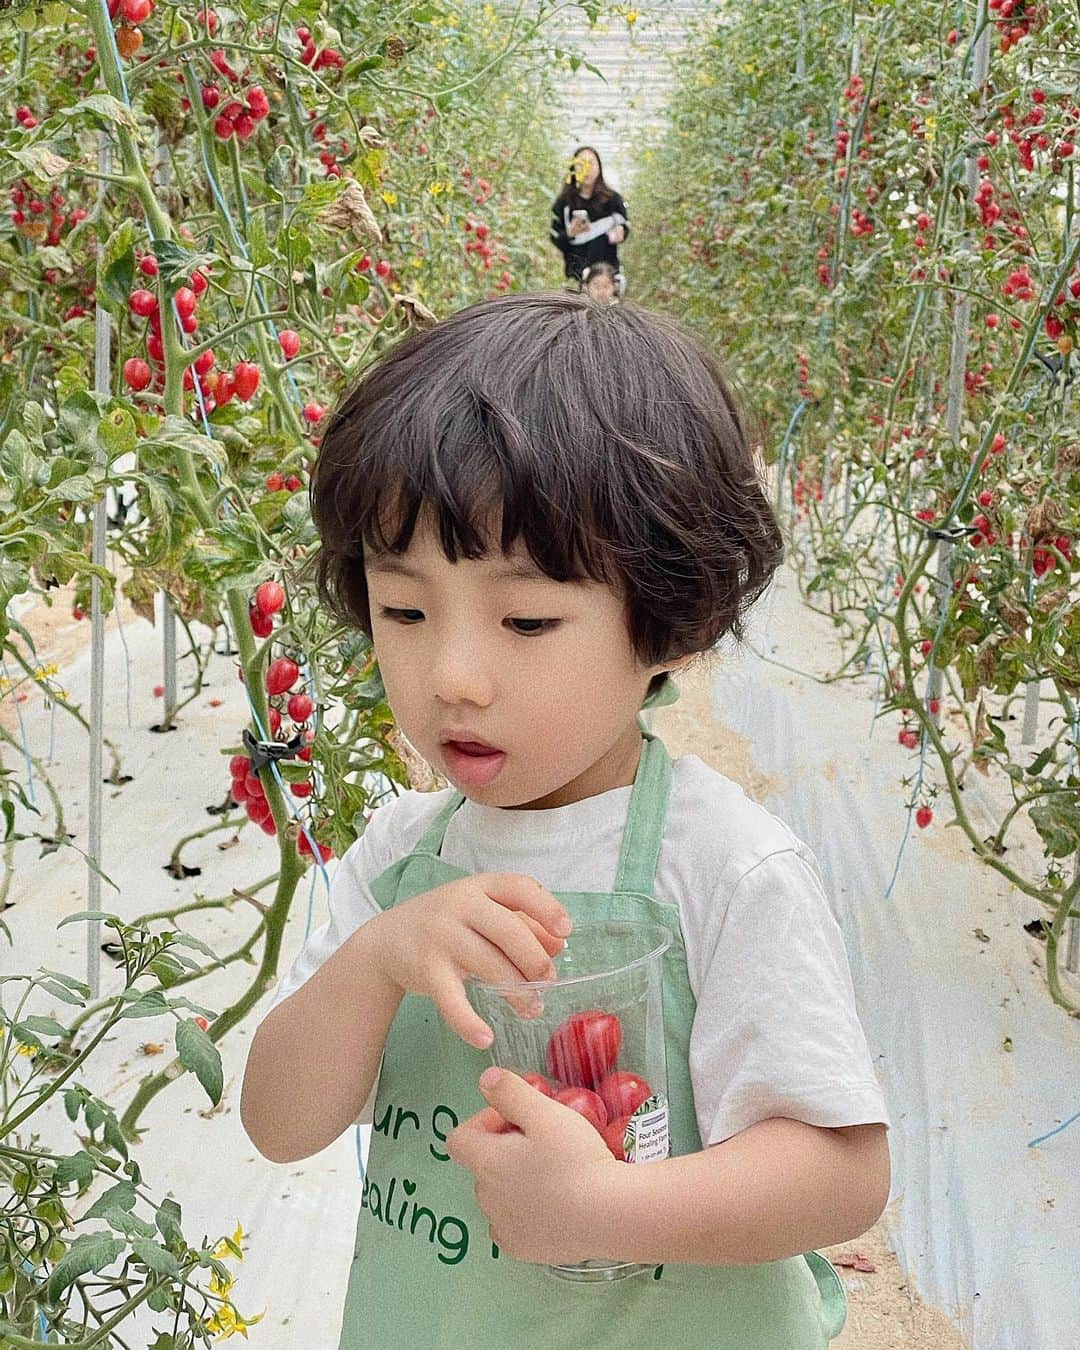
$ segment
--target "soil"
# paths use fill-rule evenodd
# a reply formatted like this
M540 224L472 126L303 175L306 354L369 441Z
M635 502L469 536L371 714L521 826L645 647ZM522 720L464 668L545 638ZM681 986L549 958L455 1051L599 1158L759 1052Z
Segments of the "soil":
M945 1312L922 1303L910 1277L904 1275L886 1236L888 1210L884 1218L855 1242L823 1251L834 1262L860 1255L875 1268L872 1272L837 1266L849 1299L848 1320L842 1334L830 1344L837 1350L966 1350L968 1342ZM663 739L673 757L690 752L741 785L752 799L763 802L773 790L772 781L755 766L751 744L718 722L711 702L711 668L703 664L679 677L680 697L676 704L655 711L652 727Z

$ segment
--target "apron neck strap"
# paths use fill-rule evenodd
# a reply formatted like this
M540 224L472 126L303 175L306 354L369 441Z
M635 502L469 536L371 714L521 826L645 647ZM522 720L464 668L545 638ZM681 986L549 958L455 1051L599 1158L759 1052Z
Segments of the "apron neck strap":
M651 895L664 833L672 779L672 765L663 742L649 732L643 732L644 742L629 803L615 885L615 891ZM465 793L455 792L433 820L416 846L415 852L439 855L449 821L465 800Z
M455 791L445 806L438 812L417 844L414 851L439 855L442 845L445 832L451 818L465 800L465 794Z
M672 765L663 742L649 732L645 732L642 750L630 800L615 885L616 891L651 895L658 861L664 835L672 780Z

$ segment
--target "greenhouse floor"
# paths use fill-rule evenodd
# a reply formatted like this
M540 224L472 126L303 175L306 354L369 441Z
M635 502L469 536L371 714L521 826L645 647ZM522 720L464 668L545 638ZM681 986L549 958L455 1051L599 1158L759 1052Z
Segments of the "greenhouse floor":
M1075 1343L1080 1314L1076 1282L1066 1274L1080 1205L1080 1124L1031 1149L1028 1141L1053 1129L1080 1106L1080 1058L1075 1053L1076 1025L1052 1005L1040 967L1042 946L1022 930L1035 908L975 862L939 798L934 826L909 838L891 899L884 898L905 826L901 778L913 768L887 718L872 730L873 690L869 683L823 684L794 671L824 673L836 651L829 623L801 608L790 576L759 607L748 652L686 680L681 702L657 714L655 725L675 754L693 750L788 821L817 852L848 946L861 1012L892 1114L893 1196L882 1223L864 1239L829 1255L861 1252L877 1267L873 1273L843 1270L852 1305L848 1326L835 1345L849 1350L1064 1350ZM146 1109L140 1157L148 1191L181 1202L187 1236L217 1238L243 1224L246 1248L233 1296L244 1317L266 1314L248 1333L254 1347L332 1346L336 1336L359 1196L357 1140L350 1134L304 1164L276 1167L258 1156L239 1125L239 1086L254 1019L224 1043L225 1093L215 1110L190 1074L170 1086ZM223 799L229 775L220 749L236 741L247 707L229 657L213 657L206 687L170 735L150 733L160 714L160 637L148 623L128 615L121 634L113 626L108 637L106 730L133 781L107 789L103 868L120 889L103 888L102 908L127 916L245 887L274 869L273 845L252 828L222 831L188 845L182 860L202 873L179 881L162 870L177 839L211 822L204 808ZM16 881L5 916L16 942L2 964L28 970L42 963L83 976L86 930L56 923L85 904L86 869L78 854L64 849L41 858L29 842L17 846ZM85 846L87 737L77 724L33 698L20 706L29 750L48 761L78 845ZM171 1061L171 1031L154 1021L134 1021L99 1049L89 1084L119 1106L127 1103L139 1079ZM88 626L72 625L60 607L24 617L76 703L88 700ZM254 910L240 899L231 909L190 916L189 927L217 951L230 951L250 932ZM318 877L310 899L306 887L288 926L285 962L326 914L326 888ZM205 981L199 1001L222 1008L241 983L234 967ZM103 990L115 968L103 954ZM60 1140L67 1121L48 1122Z

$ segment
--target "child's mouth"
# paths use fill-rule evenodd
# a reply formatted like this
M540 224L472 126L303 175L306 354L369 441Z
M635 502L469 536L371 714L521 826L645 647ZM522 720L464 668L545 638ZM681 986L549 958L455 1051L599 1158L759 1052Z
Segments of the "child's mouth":
M442 756L450 778L462 786L477 788L490 784L502 769L506 758L505 752L478 742L464 741L446 741L441 746Z

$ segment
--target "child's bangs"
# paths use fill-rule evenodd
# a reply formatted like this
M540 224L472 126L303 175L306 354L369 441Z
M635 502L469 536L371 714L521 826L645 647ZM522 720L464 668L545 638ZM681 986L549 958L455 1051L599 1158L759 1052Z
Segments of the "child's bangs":
M498 551L509 552L519 541L539 568L556 581L611 579L593 522L581 515L587 499L556 448L533 445L518 423L501 415L479 390L471 390L447 407L402 408L399 416L390 410L358 457L360 501L359 533L368 554L405 554L418 530L433 529L448 561L484 559Z

